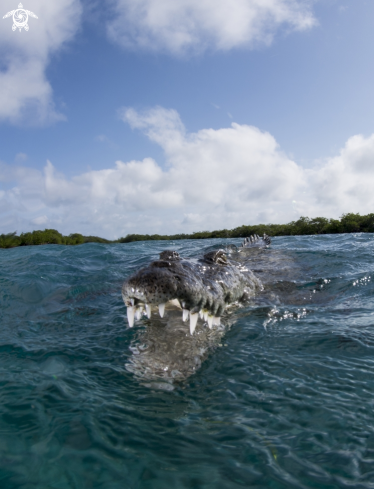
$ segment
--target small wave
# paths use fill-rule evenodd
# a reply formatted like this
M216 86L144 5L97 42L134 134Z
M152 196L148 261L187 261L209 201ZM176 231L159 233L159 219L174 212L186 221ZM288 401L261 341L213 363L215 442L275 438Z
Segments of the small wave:
M241 240L206 240L166 241L107 245L95 243L73 247L51 245L0 250L0 371L1 393L0 414L0 472L2 488L29 487L275 487L349 487L371 488L373 479L372 459L374 451L373 418L374 366L373 234L275 237L269 250L248 254L246 263L261 279L266 289L243 306L231 309L223 321L224 329L211 331L199 323L198 335L190 337L178 311L168 311L164 319L140 320L132 330L127 327L126 310L121 297L121 283L127 276L157 257L161 250L174 248L182 255L191 258Z

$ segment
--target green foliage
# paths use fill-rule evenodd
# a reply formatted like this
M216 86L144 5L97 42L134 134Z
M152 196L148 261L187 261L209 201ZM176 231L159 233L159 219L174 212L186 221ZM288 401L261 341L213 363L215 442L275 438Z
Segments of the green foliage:
M121 243L125 243L137 241L158 240L200 239L217 238L243 238L253 234L261 236L265 233L270 236L308 235L323 234L349 233L358 232L374 232L374 214L363 216L356 214L344 214L340 220L333 219L329 219L322 217L310 218L302 216L297 221L293 221L287 224L274 224L244 225L231 230L226 229L222 230L197 232L190 234L182 234L169 236L132 234L118 240Z
M340 220L326 218L322 217L310 218L302 216L297 221L293 221L287 224L274 224L244 225L231 230L200 231L191 234L161 235L150 235L130 234L115 241L111 241L95 236L86 236L76 233L65 236L53 229L23 233L18 237L16 233L0 234L0 248L10 248L18 246L51 244L70 245L77 245L87 243L126 243L139 241L162 240L198 239L219 238L243 238L253 234L261 235L265 233L270 236L309 235L366 232L374 233L374 213L363 216L359 214L348 213L342 215Z
M84 237L84 236L78 233L73 233L75 234L71 234L66 238L66 242L63 244L68 244L73 245L82 244L85 242Z
M21 243L20 241L20 246L31 245L56 244L63 244L63 237L57 230L51 229L46 229L43 231L35 231L27 233L21 233L20 237Z
M52 229L46 229L43 231L40 230L26 233L22 233L17 237L16 232L7 234L0 234L0 248L10 248L18 246L53 244L68 245L77 245L91 242L106 243L110 243L114 242L105 239L93 236L84 236L78 233L71 234L68 236L64 236L56 230Z
M17 235L16 237L16 232L12 232L14 233L2 234L0 236L0 248L10 248L21 245L20 244L20 239Z
M86 243L112 243L114 242L103 238L102 238L94 236L82 236L83 238L83 242ZM81 236L80 234L79 236Z

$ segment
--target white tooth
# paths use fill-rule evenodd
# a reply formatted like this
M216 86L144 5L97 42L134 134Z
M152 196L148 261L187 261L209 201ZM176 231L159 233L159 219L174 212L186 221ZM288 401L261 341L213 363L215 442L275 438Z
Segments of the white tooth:
M181 309L180 303L178 299L173 299L169 301L169 304L174 306L180 309Z
M213 325L215 325L219 326L220 324L220 317L213 317Z
M188 318L189 314L189 311L187 309L183 309L183 314L182 312L183 316L182 317L184 323Z
M202 310L200 310L199 313L200 319L203 319L204 318L204 314Z
M183 309L184 309L186 304L185 303L183 300L181 304Z
M150 320L151 316L151 306L148 304L145 305L146 309L147 316Z
M207 320L209 328L212 329L213 323L213 316L209 315L208 316Z
M198 318L198 313L192 314L190 312L190 333L192 336L195 330Z
M135 289L133 287L132 290L133 294L135 291Z
M140 320L142 315L143 309L143 308L141 305L138 309L137 307L136 314L136 319L139 320Z
M203 316L205 321L209 320L208 319L208 312L209 311L205 310Z
M161 318L163 318L164 314L165 307L165 303L161 304L159 304L159 313Z
M134 323L135 309L135 307L129 306L127 308L127 316L128 322L130 327L133 327Z
M133 307L135 303L135 299L133 298L130 299L132 305Z

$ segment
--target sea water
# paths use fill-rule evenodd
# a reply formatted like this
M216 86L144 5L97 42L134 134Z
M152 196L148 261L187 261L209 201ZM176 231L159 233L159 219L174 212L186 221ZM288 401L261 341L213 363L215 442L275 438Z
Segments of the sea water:
M148 328L165 332L167 321L140 319L131 330L128 326L125 306L121 297L121 283L132 273L156 258L161 250L173 249L190 258L241 240L201 240L145 242L126 244L89 244L72 247L50 245L0 250L0 489L31 489L218 488L374 488L374 234L339 235L274 238L270 249L246 254L244 258L264 284L264 291L243 307L234 307L222 320L225 329L208 347L196 370L175 382L147 382L147 372L138 375L134 361Z

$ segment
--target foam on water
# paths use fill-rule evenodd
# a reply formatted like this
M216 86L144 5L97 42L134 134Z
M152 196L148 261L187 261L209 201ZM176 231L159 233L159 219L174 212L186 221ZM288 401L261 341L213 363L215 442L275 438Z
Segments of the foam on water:
M33 488L234 488L238 487L307 488L374 488L374 234L274 238L271 250L250 252L245 261L264 282L265 290L243 307L231 310L223 321L223 330L213 333L200 323L197 336L181 347L184 331L175 311L167 310L164 319L140 319L132 330L127 327L126 310L121 297L122 280L157 256L164 249L176 249L181 255L193 257L236 240L157 242L109 245L95 244L67 247L53 245L0 250L0 488Z

